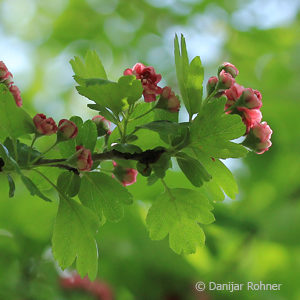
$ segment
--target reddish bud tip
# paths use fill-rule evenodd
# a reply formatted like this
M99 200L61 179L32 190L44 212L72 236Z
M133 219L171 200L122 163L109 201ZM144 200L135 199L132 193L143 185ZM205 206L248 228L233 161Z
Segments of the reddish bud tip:
M229 89L235 82L235 81L231 74L226 72L227 71L223 70L219 73L219 79L218 88L221 89Z
M59 137L61 140L65 140L74 138L76 137L78 133L78 129L75 123L71 121L66 119L63 119L59 121L58 132Z
M99 115L92 117L92 121L96 124L97 128L98 135L99 137L104 135L109 134L111 133L110 128L111 125L109 121L104 118L103 116Z
M207 92L208 96L209 95L214 91L216 87L218 82L218 78L215 76L213 76L209 78L206 86Z
M262 118L262 114L261 114L260 110L256 109L249 109L245 107L237 107L237 109L242 117L242 119L244 123L246 126L246 134L249 133L250 129L257 123L260 123Z
M9 89L13 96L17 106L20 107L22 106L22 99L20 93L20 91L18 87L14 85L11 85L9 88Z
M262 97L259 91L251 89L252 88L246 88L243 93L243 99L246 107L252 109L259 109L262 105L262 100L261 102Z
M163 88L162 91L159 101L156 107L159 108L167 110L171 112L178 112L180 108L180 102L178 98L175 94L170 87L167 86Z
M239 73L238 69L232 64L228 62L224 62L219 68L219 73L223 70L227 73L231 74L231 75L234 79Z
M37 132L42 135L51 135L57 132L57 126L55 122L52 118L48 118L43 114L37 114L33 119Z
M127 168L119 165L115 162L113 161L114 170L113 173L118 180L125 186L127 186L135 183L138 172L138 171L132 168Z
M272 144L270 140L273 132L266 122L261 122L263 123L256 123L250 130L243 144L248 147L255 151L258 154L262 154L267 151L268 151Z
M92 167L93 163L92 157L91 155L91 151L82 146L76 146L77 156L77 168L81 171L90 171Z

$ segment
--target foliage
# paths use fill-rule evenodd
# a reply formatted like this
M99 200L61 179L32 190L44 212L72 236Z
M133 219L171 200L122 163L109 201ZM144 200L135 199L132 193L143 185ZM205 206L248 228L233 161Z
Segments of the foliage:
M6 174L10 188L9 196L13 197L15 185L10 174L16 172L32 195L48 200L31 179L22 174L22 168L32 170L42 176L59 194L59 205L53 233L53 253L63 270L71 266L75 260L78 272L82 276L88 274L90 278L96 278L98 254L94 235L105 221L118 221L124 216L124 205L132 204L132 195L116 181L115 175L125 186L136 181L136 171L132 170L130 161L137 162L136 167L142 175L151 178L149 182L160 179L165 188L165 192L159 196L148 212L147 223L152 240L162 239L169 233L170 247L177 253L195 253L197 246L203 246L205 239L204 231L197 223L209 224L214 221L213 208L205 194L189 189L169 189L164 180L168 169L172 168L171 157L176 158L179 166L188 179L194 186L199 187L213 178L206 169L197 153L202 152L209 157L219 158L238 157L244 155L246 151L244 147L231 141L243 135L245 130L240 117L236 115L228 115L224 112L225 100L209 96L202 102L203 67L198 56L189 64L184 37L181 37L181 56L179 52L177 35L175 41L175 60L182 97L190 115L189 122L180 123L166 119L154 114L147 124L144 117L156 110L164 109L168 111L169 106L154 105L148 104L149 108L137 114L143 92L145 88L153 89L150 75L156 77L154 69L149 69L154 75L146 74L144 79L130 75L123 76L116 82L108 80L102 64L95 51L88 51L83 62L78 56L71 60L75 80L79 84L76 88L79 93L96 103L88 106L103 114L116 125L115 130L120 135L112 140L110 131L99 131L97 126L102 126L105 118L101 117L96 123L94 119L83 122L79 116L74 116L69 120L62 120L59 124L57 139L54 145L42 153L33 148L36 140L42 135L51 135L56 126L51 118L41 115L33 118L36 130L30 147L19 142L15 138L32 132L32 125L28 127L24 126L24 122L32 123L27 114L18 107L11 107L11 114L22 113L14 122L13 132L18 131L17 135L8 130L4 137L10 139L9 150L1 144L1 156L4 162L1 173ZM160 138L157 147L143 150L134 144L138 142L143 144L143 139L137 134L142 130L156 132ZM58 173L57 186L37 169L41 166L63 168L69 172ZM47 158L47 153L59 143L61 156L54 159ZM174 94L165 94L157 86L156 90L167 101L178 101ZM107 160L113 160L115 170L107 170L101 166ZM3 104L10 101L8 91L2 89ZM103 141L101 149L94 150L97 143ZM217 178L220 166L216 164L214 170ZM80 203L73 200L77 193ZM184 150L192 152L193 156L189 156ZM133 131L128 131L131 121ZM50 132L45 122L51 124ZM148 69L141 65L141 72ZM7 121L3 118L3 129ZM171 106L170 113L176 113ZM229 170L225 177L231 176ZM85 171L78 176L78 171ZM111 172L113 176L104 173ZM192 120L194 114L198 115Z
M45 111L57 120L79 112L84 120L94 116L95 111L85 108L81 97L74 90L67 61L72 55L83 56L91 48L100 53L108 78L116 83L121 69L133 65L137 60L154 66L163 74L165 81L178 92L170 39L175 31L185 33L190 57L200 55L205 67L205 80L217 67L218 62L231 60L238 68L241 85L256 87L263 95L263 112L274 131L271 150L262 156L250 154L240 160L214 160L203 152L185 148L180 150L191 157L196 155L212 178L197 189L213 202L216 222L207 226L202 226L206 236L206 247L197 249L197 254L179 256L169 249L168 240L152 242L143 223L151 202L164 192L162 184L153 174L149 177L138 175L137 183L127 187L134 200L133 204L124 206L124 218L117 223L108 222L100 228L96 236L100 255L98 277L110 284L117 300L175 298L188 300L202 297L214 299L252 299L254 295L262 299L299 299L299 245L298 241L299 217L299 130L298 113L300 108L298 99L299 81L299 10L295 1L288 0L282 5L276 5L276 1L266 1L263 6L257 1L153 1L144 0L134 1L30 1L15 1L3 0L1 4L2 16L0 21L1 33L0 60L4 60L14 73L14 81L20 84L25 109L32 117L37 111ZM21 154L22 173L31 179L52 202L41 201L36 197L32 197L15 172L9 172L16 185L14 199L8 199L9 189L6 176L0 176L0 190L2 194L0 206L0 297L7 300L26 299L93 299L80 290L62 290L57 277L65 276L52 260L49 249L58 200L56 194L39 174L25 169L26 159ZM199 279L205 282L239 282L256 281L284 283L280 291L233 292L225 291L209 291L200 294L190 290ZM144 150L167 145L156 132L141 128L128 139L128 143ZM196 189L177 166L177 158L172 158L172 168L167 171L164 180L170 188ZM160 114L161 119L175 121L176 114L157 109L139 119L128 124L128 134L135 130L135 123L150 123ZM48 158L69 157L74 152L75 140L58 143L58 147L48 153ZM32 157L36 157L48 147L53 136L38 139L34 148L39 149ZM37 167L55 183L60 173L57 168ZM131 116L137 116L150 109L149 103L139 103ZM231 169L239 184L238 201L224 200L225 195L233 199L237 193L237 185L225 165ZM94 152L102 152L105 140L98 138ZM119 130L114 130L107 145L120 138ZM29 136L21 136L19 144L30 145ZM111 162L103 162L101 167L112 170ZM180 113L180 120L188 120L184 108ZM5 139L0 138L10 153L14 154ZM64 147L67 151L58 153Z

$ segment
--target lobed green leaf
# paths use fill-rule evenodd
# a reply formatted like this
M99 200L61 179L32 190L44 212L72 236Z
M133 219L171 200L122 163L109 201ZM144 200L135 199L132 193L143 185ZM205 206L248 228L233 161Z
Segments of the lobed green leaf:
M179 166L182 171L189 180L194 186L198 187L202 186L205 181L209 181L212 178L205 168L198 160L191 157L185 153L181 152L180 152L176 154L176 158Z
M97 216L89 209L70 198L65 196L60 198L59 206L54 226L52 242L53 255L63 270L70 266L76 259L76 265L78 273L83 277L87 274L92 281L96 277L98 268L98 250L95 238L96 233L99 227L99 222Z
M203 246L205 239L204 232L198 223L208 224L214 221L214 217L211 211L213 208L209 203L209 201L200 193L196 191L187 189L171 189L158 197L150 208L146 219L146 223L149 230L151 239L156 240L160 240L164 238L169 234L169 239L170 247L178 254L184 253L186 254L195 253L197 246Z
M89 173L85 173L82 179L79 194L79 198L82 203L87 207L93 210L97 215L102 222L104 217L110 221L119 221L123 217L124 213L124 205L131 204L132 202L132 195L121 184L111 177L105 174L97 172L93 172Z
M203 152L212 157L217 158L240 157L245 156L247 152L246 148L231 141L245 134L245 126L242 121L240 116L236 115L224 114L224 108L226 99L222 97L206 104L198 115L193 121L191 127L191 146Z
M99 57L96 52L97 51L89 50L86 54L84 61L83 61L78 57L74 57L74 59L70 60L70 63L75 74L76 75L80 77L87 78L100 78L107 79L107 76L105 70Z

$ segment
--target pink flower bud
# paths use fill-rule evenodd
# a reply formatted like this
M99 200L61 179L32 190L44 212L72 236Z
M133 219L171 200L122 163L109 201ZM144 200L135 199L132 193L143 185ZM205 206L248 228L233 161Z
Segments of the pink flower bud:
M132 69L129 68L125 70L123 74L126 75L133 75L133 73Z
M178 98L177 98L175 94L170 87L167 86L162 89L162 93L158 103L156 107L159 108L167 110L171 112L178 112L180 108L180 102Z
M231 87L224 92L228 100L227 101L225 106L225 110L226 110L234 104L241 96L244 90L244 87L236 83L234 83Z
M37 130L38 133L42 135L51 135L57 132L57 126L55 122L52 118L45 118L47 117L43 114L37 114L33 119L33 121Z
M13 96L15 100L17 106L20 107L22 106L22 99L20 93L20 91L18 87L14 85L11 85L9 88L9 89Z
M113 161L114 170L113 173L116 177L123 185L123 186L127 186L132 184L136 182L136 179L138 172L137 170L130 168L126 168L117 164L117 163Z
M6 79L2 81L2 82L8 86L9 88L14 84L12 75L10 74Z
M143 94L145 102L151 102L156 101L156 95L157 95L161 94L162 90L161 88L157 86L158 83L161 79L161 75L156 73L153 67L149 66L147 67L141 63L138 63L134 65L132 69L127 69L124 71L124 75L135 75L137 79L140 79L144 90Z
M12 75L8 70L6 66L3 61L0 61L0 82L1 82L9 78L10 77L12 77Z
M246 107L252 109L252 108L259 109L262 105L262 100L261 102L262 97L259 91L251 89L252 88L246 88L243 93L243 99Z
M229 89L235 82L235 81L231 74L226 72L227 71L223 70L219 73L219 79L218 88L221 89Z
M218 82L218 78L215 76L213 76L209 78L206 86L207 90L207 94L210 95L215 89Z
M85 148L82 146L76 146L77 156L77 168L81 171L90 171L92 167L93 163L91 152L90 150Z
M64 140L72 139L76 137L78 133L78 129L75 123L71 121L66 119L63 119L59 121L58 132L59 139Z
M246 146L254 150L258 154L262 154L267 151L268 151L270 147L272 144L270 140L272 133L273 133L271 129L266 122L261 122L263 123L257 123L251 128L249 133L247 137L243 143Z
M260 110L256 109L249 109L245 107L237 107L238 112L239 111L243 121L246 126L246 134L249 133L250 129L257 123L260 123L262 118L262 114L261 114Z
M239 73L238 69L232 64L228 62L224 62L219 68L219 73L223 70L227 73L231 74L231 75L234 79Z
M99 115L92 117L92 121L96 124L97 128L98 135L99 137L107 134L111 134L110 127L110 122L103 117L104 116Z

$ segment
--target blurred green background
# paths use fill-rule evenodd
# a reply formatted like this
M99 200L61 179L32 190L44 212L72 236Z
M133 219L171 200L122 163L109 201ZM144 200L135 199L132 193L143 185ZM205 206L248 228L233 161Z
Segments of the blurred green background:
M300 95L300 0L294 0L121 0L1 0L0 5L0 59L6 63L22 92L24 107L32 114L42 112L57 119L79 113L84 119L91 116L85 100L76 93L69 60L75 55L84 55L87 49L96 49L111 79L116 79L124 69L139 61L153 66L163 77L163 81L177 90L173 54L174 33L184 33L190 57L200 55L204 65L206 78L216 73L217 66L224 61L230 61L241 71L237 81L242 85L260 90L263 95L263 116L273 129L272 148L262 156L250 154L245 159L226 162L238 181L240 192L236 200L226 200L215 205L216 222L206 227L207 243L194 256L178 256L169 249L167 241L154 242L149 239L144 224L146 203L162 190L158 184L149 189L140 177L140 184L130 188L136 197L135 205L127 209L126 216L119 224L105 224L98 234L100 251L99 278L110 285L118 300L187 299L209 300L220 299L251 299L300 300L300 158ZM50 244L53 223L58 203L46 203L37 198L32 198L22 186L18 185L15 198L9 200L7 182L0 176L0 300L93 299L91 296L61 289L57 279L63 275L52 258ZM250 281L283 284L280 291L234 292L219 291L195 292L194 283L200 281L244 283ZM171 179L173 186L183 187L189 184L174 173ZM181 118L186 119L183 111Z

